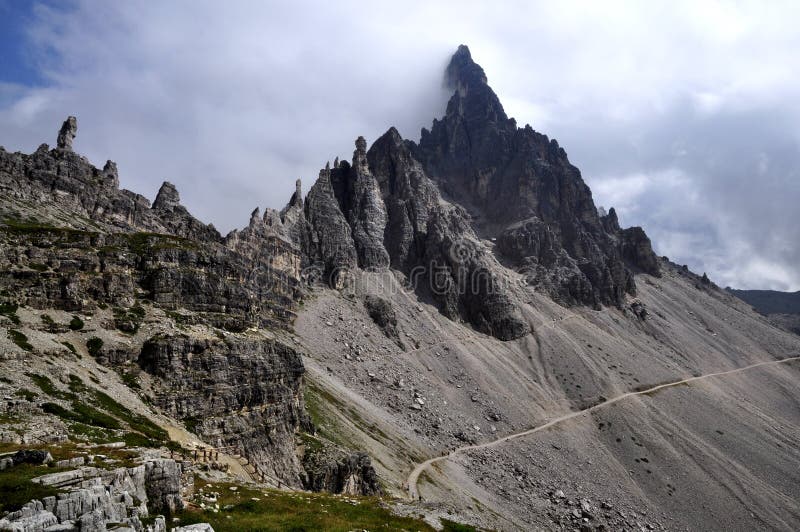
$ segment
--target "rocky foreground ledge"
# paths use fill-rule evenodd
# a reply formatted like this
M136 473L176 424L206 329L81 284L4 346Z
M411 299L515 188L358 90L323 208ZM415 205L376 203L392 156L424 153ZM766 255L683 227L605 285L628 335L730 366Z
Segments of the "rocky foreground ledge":
M139 465L109 469L85 467L47 474L31 479L34 484L65 490L57 494L30 501L20 509L10 513L0 520L0 529L22 532L46 531L51 532L98 532L107 530L110 523L118 524L115 530L159 532L167 530L164 516L158 514L172 514L184 508L181 490L184 477L181 465L170 459L150 459Z

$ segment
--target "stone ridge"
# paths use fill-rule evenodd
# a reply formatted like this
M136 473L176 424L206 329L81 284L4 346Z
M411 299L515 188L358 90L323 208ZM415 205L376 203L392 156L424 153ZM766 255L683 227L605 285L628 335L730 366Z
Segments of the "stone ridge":
M201 223L182 206L176 186L164 181L152 205L145 197L120 188L117 166L109 160L101 171L71 149L78 122L71 116L59 133L59 148L52 150L44 144L33 154L9 153L0 148L0 279L1 302L35 308L92 313L111 306L115 314L128 315L130 308L147 315L146 307L157 308L173 333L140 338L133 336L126 346L103 346L93 354L99 363L112 367L133 363L151 376L155 402L164 413L187 424L200 437L214 445L239 449L259 472L298 488L314 477L313 487L335 490L341 478L304 471L294 440L298 431L314 432L304 409L302 389L303 364L298 350L275 337L291 327L294 311L302 297L300 250L291 236L306 234L300 181L290 205L280 213L268 209L263 218L256 208L248 226L223 238L212 226ZM378 489L368 457L340 450L329 466L354 481L347 484L347 489ZM126 332L136 335L138 324L126 324ZM328 468L322 457L314 467ZM116 321L101 326L122 328ZM260 329L264 334L250 334L249 329Z

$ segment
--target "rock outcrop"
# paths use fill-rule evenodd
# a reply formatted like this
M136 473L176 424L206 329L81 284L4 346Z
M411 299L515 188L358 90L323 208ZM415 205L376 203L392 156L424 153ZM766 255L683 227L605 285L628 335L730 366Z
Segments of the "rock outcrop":
M215 447L233 448L255 465L257 469L292 486L299 487L302 469L294 453L294 433L298 427L313 430L305 413L301 390L303 367L300 355L293 349L277 341L236 338L207 340L180 335L171 337L156 337L145 343L136 363L145 371L158 378L154 402L172 417L183 421L195 432Z
M496 271L496 261L480 242L470 226L469 218L462 208L444 201L396 130L392 128L366 151L366 141L361 136L357 140L352 165L344 161L324 169L306 199L303 223L307 233L295 243L303 250L305 263L318 269L332 287L344 287L347 272L357 266L367 270L391 267L403 272L420 295L434 300L445 315L453 319L466 320L479 330L507 341L528 334L530 327L520 316Z
M138 466L109 470L87 467L71 471L49 474L33 479L35 483L62 488L64 492L27 503L19 510L9 513L0 520L0 530L31 532L50 530L101 532L107 530L108 526L121 524L135 531L166 531L165 519L158 516L153 525L144 526L140 520L154 514L172 514L185 508L180 492L182 471L180 465L170 459L151 459Z
M69 116L61 126L57 139L57 148L68 151L72 151L72 143L77 134L77 119L73 116Z
M369 458L365 453L349 453L330 444L324 444L311 451L307 448L302 459L306 475L303 481L304 488L314 491L326 491L332 493L342 493L352 495L378 495L382 492L378 478Z

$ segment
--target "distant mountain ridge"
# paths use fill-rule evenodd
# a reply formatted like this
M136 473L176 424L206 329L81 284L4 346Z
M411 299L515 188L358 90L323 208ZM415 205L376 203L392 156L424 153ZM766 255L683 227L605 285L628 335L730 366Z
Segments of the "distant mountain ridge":
M751 305L760 313L765 315L774 314L800 314L800 291L794 292L786 292L770 290L741 290L728 288L728 291Z

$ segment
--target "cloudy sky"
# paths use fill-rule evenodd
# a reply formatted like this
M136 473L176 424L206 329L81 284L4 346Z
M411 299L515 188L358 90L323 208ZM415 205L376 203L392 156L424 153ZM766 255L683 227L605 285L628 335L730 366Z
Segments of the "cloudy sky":
M352 155L354 138L363 134L370 142L394 124L406 138L418 139L420 129L442 114L447 96L441 88L442 70L458 44L467 43L510 115L559 140L590 185L598 205L615 206L624 225L644 225L658 252L709 276L723 286L800 290L800 75L800 2L467 2L246 2L77 0L73 2L0 0L0 145L10 150L33 151L42 141L54 144L58 126L69 113L78 116L79 130L75 148L100 166L109 158L119 163L122 185L152 198L163 179L176 183L189 210L224 231L245 225L254 206L281 208L291 195L295 178L303 178L306 190L326 161Z

